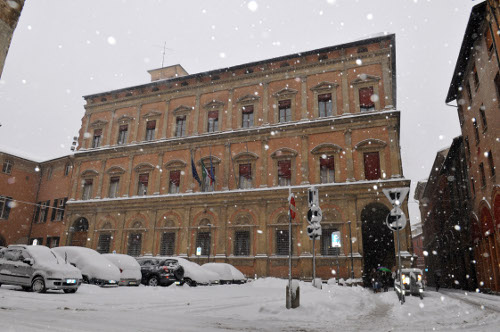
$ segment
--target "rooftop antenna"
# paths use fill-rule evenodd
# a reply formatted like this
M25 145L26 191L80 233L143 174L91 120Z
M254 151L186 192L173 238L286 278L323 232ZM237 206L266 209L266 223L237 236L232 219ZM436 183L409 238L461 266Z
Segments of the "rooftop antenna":
M161 68L165 67L164 66L164 60L166 52L166 41L165 41L163 46L162 59Z

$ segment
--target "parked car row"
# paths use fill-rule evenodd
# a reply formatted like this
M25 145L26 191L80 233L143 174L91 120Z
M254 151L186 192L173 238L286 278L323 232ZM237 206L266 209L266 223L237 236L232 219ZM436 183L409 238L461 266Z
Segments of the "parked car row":
M169 286L173 284L180 285L186 284L190 286L224 284L239 284L247 282L245 276L232 265L223 263L208 263L203 266L180 257L144 256L136 258L122 254L100 254L94 250L83 247L69 246L50 248L44 246L20 245L11 245L6 248L0 248L0 284L20 285L23 289L38 292L44 292L48 289L62 290L66 293L74 293L82 283L89 283L101 286L139 286L141 283L148 286Z

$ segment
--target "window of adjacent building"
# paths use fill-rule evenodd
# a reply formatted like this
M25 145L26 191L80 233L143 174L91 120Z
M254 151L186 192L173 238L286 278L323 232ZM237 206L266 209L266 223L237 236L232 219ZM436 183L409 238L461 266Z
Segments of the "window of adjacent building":
M6 221L9 217L11 206L12 197L0 196L0 219L5 219Z
M338 247L333 247L332 234L337 234L338 230L339 229L331 228L324 228L322 231L322 236L320 237L321 243L321 255L326 256L338 256L340 253L340 248Z
M380 179L380 163L379 152L367 152L363 154L364 159L364 163L365 179L368 180L373 180Z
M43 238L39 237L40 238L30 238L28 242L31 246L33 244L35 240L37 241L37 245L43 245Z
M174 171L170 171L169 180L169 193L171 194L175 194L179 193L180 189L180 181L181 171L179 170L172 170Z
M111 234L107 233L104 233L99 235L97 249L96 251L100 253L101 254L108 253L110 252L111 242ZM139 247L139 251L140 253L140 249Z
M474 85L476 90L476 92L479 86L479 79L476 65L474 65L472 74L474 82Z
M466 89L467 95L469 99L469 101L472 101L472 94L470 84L467 80L466 87Z
M47 237L46 246L48 246L50 248L54 248L59 246L60 242L60 237Z
M84 178L83 183L82 200L87 200L92 198L93 180L94 179L85 179Z
M109 193L108 197L111 198L115 198L119 196L119 185L120 177L118 176L114 176L110 178Z
M318 104L319 116L321 117L325 117L333 115L332 111L333 107L332 102L332 96L331 92L326 94L319 94L318 97Z
M485 174L484 163L480 163L479 166L480 175L481 179L481 185L482 187L486 186L486 178Z
M197 251L197 248L201 248L201 256L208 256L208 255L210 251L210 232L199 232L197 233L196 242L196 246L195 251Z
M335 156L328 156L324 155L325 158L321 157L320 160L320 179L321 183L334 183L335 181L334 157Z
M278 185L281 186L290 186L291 184L291 160L280 160L282 161L278 161Z
M67 198L62 198L60 199L55 199L53 203L52 210L51 221L62 221L64 216L65 207L66 201L67 203Z
M92 144L92 148L96 148L100 146L101 145L102 133L102 129L95 129L94 132Z
M164 232L162 235L160 245L160 255L163 256L173 256L175 251L175 232Z
M491 32L491 30L487 26L485 33L485 40L487 49L490 56L493 49L493 40Z
M374 89L371 85L370 87L364 87L359 89L359 100L360 110L361 112L374 111L375 109L375 104L372 97L374 94Z
M491 177L494 177L496 173L495 169L494 162L492 154L492 153L491 149L488 153L488 164L490 169L490 173Z
M242 189L246 189L251 188L253 187L252 180L252 174L251 163L247 163L249 164L239 164L239 188Z
M487 121L485 111L486 109L484 105L481 105L481 107L479 109L480 116L482 121L483 128L483 132L485 132L487 129Z
M242 128L249 128L254 126L254 109L253 105L242 106Z
M142 196L147 195L148 186L149 178L149 174L141 174L139 175L138 186L137 196Z
M50 204L50 199L49 201L43 202L38 202L37 205L35 213L35 222L38 223L42 223L47 221L47 217Z
M277 229L276 232L276 255L281 256L288 256L289 250L289 232L290 231L286 230Z
M47 172L47 180L50 180L52 177L53 172L53 168L52 167L48 167Z
M495 77L494 82L497 94L497 101L499 101L500 103L500 73L497 73Z
M282 100L278 101L279 115L279 121L280 123L292 121L291 105L291 101L292 100L288 99L286 100Z
M117 143L118 145L122 145L127 143L128 133L128 124L124 124L119 126L118 138Z
M142 239L142 233L136 232L134 233L129 234L127 250L127 254L134 257L137 257L141 255Z
M208 119L207 132L214 132L218 131L218 127L219 119L218 120L219 115L219 111L209 111L208 114Z
M474 130L476 141L476 145L479 144L480 140L480 137L478 125L476 118L472 118L473 126L474 126Z
M5 160L3 164L2 171L3 173L7 174L11 174L13 165L13 162L10 160Z
M146 122L146 135L145 140L148 141L154 140L155 138L156 120L151 120Z
M249 256L250 254L250 232L248 231L235 231L234 238L234 255L237 256Z
M70 163L66 163L64 169L64 176L68 176L70 172L71 168L71 164Z
M186 135L186 116L180 116L176 117L176 125L175 136L178 137L182 137Z

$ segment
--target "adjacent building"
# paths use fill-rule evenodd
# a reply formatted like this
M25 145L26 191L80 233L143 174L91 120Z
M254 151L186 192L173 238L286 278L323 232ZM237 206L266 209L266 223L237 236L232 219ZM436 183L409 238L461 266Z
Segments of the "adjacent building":
M17 25L25 0L0 0L0 78L3 71L5 61L14 31Z

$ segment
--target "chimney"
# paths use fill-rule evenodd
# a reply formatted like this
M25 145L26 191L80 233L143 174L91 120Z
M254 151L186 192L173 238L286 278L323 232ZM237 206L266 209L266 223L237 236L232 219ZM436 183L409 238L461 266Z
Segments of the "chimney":
M170 79L184 76L189 75L185 69L179 64L175 64L177 65L174 65L157 69L149 70L148 73L150 73L151 77L151 82Z

